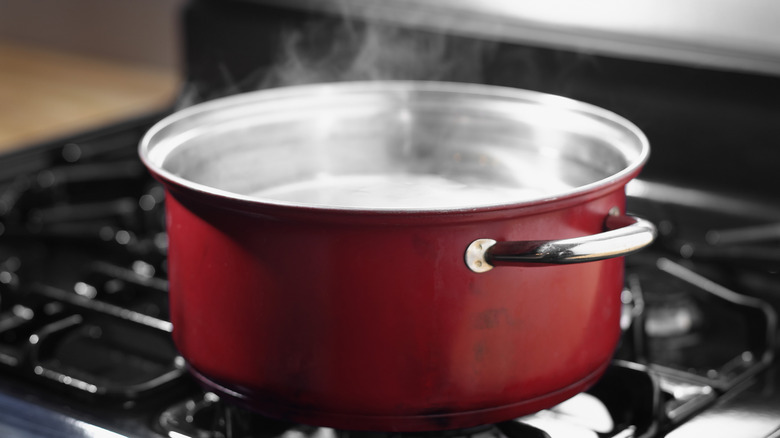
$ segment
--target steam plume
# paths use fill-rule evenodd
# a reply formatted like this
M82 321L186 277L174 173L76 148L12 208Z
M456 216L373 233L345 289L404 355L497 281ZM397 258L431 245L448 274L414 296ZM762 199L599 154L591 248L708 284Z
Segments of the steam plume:
M482 58L485 51L490 49L488 44L442 34L384 25L340 21L323 23L310 23L299 30L288 32L283 36L279 62L268 71L260 86L262 88L320 82L370 80L443 80L467 82L480 82L482 78Z

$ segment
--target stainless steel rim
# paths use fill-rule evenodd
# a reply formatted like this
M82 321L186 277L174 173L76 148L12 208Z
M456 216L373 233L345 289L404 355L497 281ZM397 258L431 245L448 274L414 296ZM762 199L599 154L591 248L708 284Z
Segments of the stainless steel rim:
M356 211L401 213L411 211L418 213L434 212L491 210L547 202L562 198L568 198L620 183L624 183L642 167L649 157L649 143L643 132L628 120L612 112L590 104L559 96L534 91L488 85L440 82L402 81L374 81L315 84L276 88L240 94L203 103L181 110L161 120L146 133L139 146L139 155L146 166L154 173L167 180L193 191L252 204L341 211ZM403 208L319 206L244 195L194 182L166 170L162 165L166 155L178 146L208 131L208 126L194 129L171 138L166 137L166 131L172 127L209 114L259 105L271 105L308 95L326 95L334 93L365 93L386 91L405 91L446 93L494 98L500 101L517 101L555 107L564 111L584 115L617 127L634 140L639 150L634 159L620 171L600 180L549 196L534 199L463 208Z

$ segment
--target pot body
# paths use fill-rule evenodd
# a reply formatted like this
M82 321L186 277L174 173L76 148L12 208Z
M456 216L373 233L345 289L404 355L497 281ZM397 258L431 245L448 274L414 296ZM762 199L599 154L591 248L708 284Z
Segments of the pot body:
M620 258L582 264L499 268L481 275L468 270L462 259L463 249L474 239L488 235L511 241L576 236L600 232L608 210L625 202L621 186L591 199L543 212L504 211L458 218L406 216L389 221L360 215L325 219L272 212L265 214L236 213L174 192L167 200L170 242L169 258L171 315L175 343L203 382L221 394L231 396L266 415L305 423L360 430L423 430L457 428L506 420L550 406L585 389L598 378L609 361L619 336L620 297L623 281L623 262Z
M624 214L624 185L638 173L647 156L647 142L634 126L610 113L583 104L538 93L459 84L380 83L312 86L265 92L185 110L154 127L141 144L141 158L165 187L169 242L170 310L174 341L194 373L208 388L272 417L351 430L414 431L461 428L511 419L555 404L587 388L604 372L619 338L623 261L618 258L562 265L527 263L477 273L464 262L464 251L477 239L517 242L575 238L602 233L607 215ZM365 173L383 176L376 187L390 194L386 199L364 191ZM300 199L320 183L327 189L307 201ZM309 181L302 192L298 181Z

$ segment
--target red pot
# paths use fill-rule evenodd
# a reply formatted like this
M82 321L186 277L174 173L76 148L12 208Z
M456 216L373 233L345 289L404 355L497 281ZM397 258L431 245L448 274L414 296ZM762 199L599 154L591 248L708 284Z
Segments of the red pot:
M648 142L636 127L612 113L579 102L528 91L478 85L407 82L325 84L268 90L213 101L183 110L163 120L148 133L140 147L141 158L167 189L171 318L175 343L195 374L208 388L272 417L344 429L406 431L460 428L514 418L555 404L587 388L601 376L618 341L624 264L620 257L650 243L655 235L651 224L624 216L624 185L637 174L648 156Z

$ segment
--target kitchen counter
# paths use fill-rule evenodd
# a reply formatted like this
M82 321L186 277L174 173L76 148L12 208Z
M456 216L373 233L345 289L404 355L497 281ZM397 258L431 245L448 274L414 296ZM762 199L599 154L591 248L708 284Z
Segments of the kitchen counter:
M142 115L169 106L178 90L179 77L177 72L89 57L31 46L22 45L7 41L0 41L0 153L95 128L135 116Z

